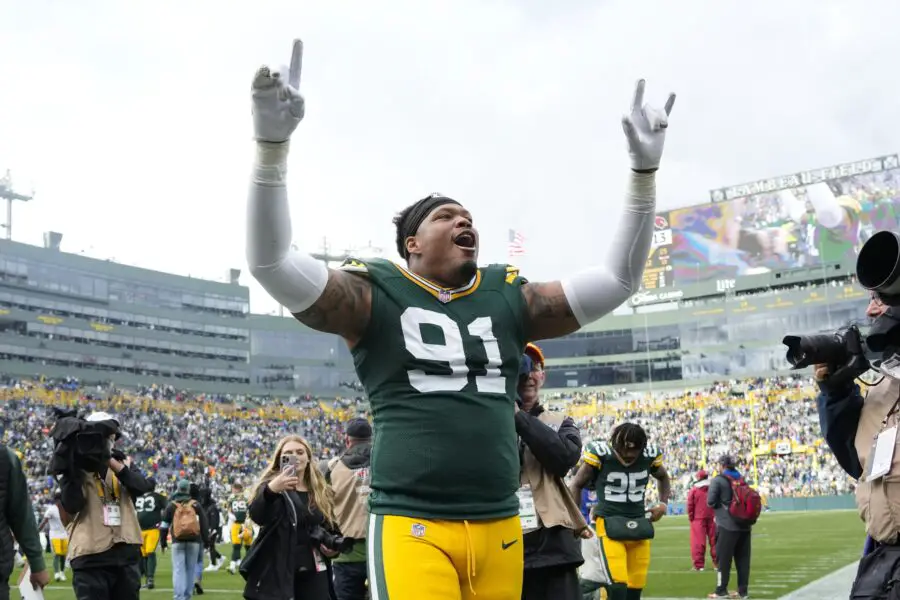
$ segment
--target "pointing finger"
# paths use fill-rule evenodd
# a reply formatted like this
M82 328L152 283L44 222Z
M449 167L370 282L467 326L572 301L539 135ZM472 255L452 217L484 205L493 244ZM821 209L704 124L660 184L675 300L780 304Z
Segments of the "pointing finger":
M670 94L665 105L665 112L667 116L670 115L675 102L676 96L675 92Z
M640 111L643 104L644 93L645 87L645 79L639 79L636 84L633 97L631 109L631 113L633 114Z
M295 39L293 43L292 53L289 71L288 84L295 89L298 89L300 81L301 75L303 51L303 42L299 39Z

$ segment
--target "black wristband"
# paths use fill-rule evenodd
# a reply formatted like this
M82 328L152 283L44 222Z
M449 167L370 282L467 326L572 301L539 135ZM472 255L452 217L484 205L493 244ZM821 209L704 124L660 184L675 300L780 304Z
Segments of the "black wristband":
M643 174L649 174L654 173L658 170L658 166L657 168L649 169L632 169L633 172Z

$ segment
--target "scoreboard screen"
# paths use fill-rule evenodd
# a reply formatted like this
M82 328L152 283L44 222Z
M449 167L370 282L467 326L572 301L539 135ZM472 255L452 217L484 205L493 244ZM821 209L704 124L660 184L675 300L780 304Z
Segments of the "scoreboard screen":
M670 253L673 239L670 225L668 212L656 214L650 253L644 270L641 288L645 290L654 290L672 287L674 283L674 270L670 262Z

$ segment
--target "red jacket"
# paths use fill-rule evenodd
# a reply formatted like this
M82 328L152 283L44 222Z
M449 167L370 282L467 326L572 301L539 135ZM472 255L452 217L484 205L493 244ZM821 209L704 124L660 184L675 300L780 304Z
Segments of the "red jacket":
M687 498L687 513L690 521L699 520L713 520L715 516L715 511L707 505L707 499L709 479L697 482L690 491Z

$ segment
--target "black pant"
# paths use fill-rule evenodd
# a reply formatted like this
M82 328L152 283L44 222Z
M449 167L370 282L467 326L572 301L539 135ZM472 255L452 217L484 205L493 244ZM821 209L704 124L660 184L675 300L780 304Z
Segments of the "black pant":
M561 567L549 567L529 569L525 569L523 579L522 600L581 600L582 594L576 567L572 566L565 566Z
M133 565L110 567L98 567L73 570L72 586L77 600L139 600L141 579L139 563L131 564Z
M0 600L9 600L10 596L10 589L8 583L8 581L4 580L0 580Z
M365 561L359 562L336 562L331 564L334 572L334 586L337 600L365 600L367 591L366 585L367 573L367 566Z
M294 598L305 600L331 600L330 571L317 572L309 571L308 572L296 573L294 579Z
M737 590L740 595L747 595L749 582L751 558L751 531L736 531L719 528L717 532L716 548L718 561L718 582L715 593L723 594L727 592L730 577L732 558L734 561L737 573Z

